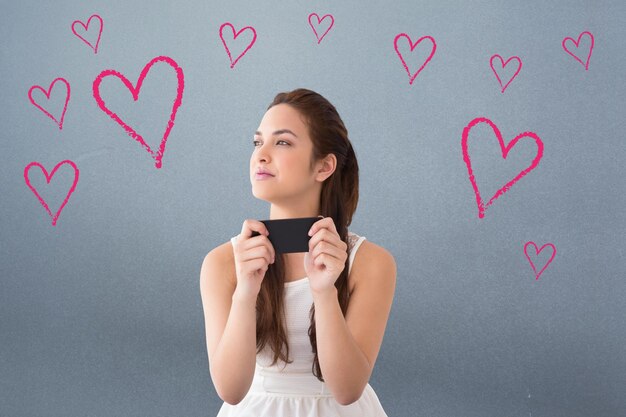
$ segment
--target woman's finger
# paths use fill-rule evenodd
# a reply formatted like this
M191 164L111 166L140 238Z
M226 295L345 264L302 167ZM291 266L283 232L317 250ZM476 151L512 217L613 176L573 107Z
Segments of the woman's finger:
M340 248L347 249L347 244L344 243L336 232L332 232L327 229L321 229L313 236L309 240L309 251L311 251L319 242L324 241L329 243Z
M312 226L309 232L309 235L312 236L319 230L323 228L327 228L332 231L337 232L333 219L330 217L326 217L322 219L315 222Z
M340 248L333 245L327 244L326 242L322 242L315 247L311 254L314 260L315 259L322 255L327 255L337 260L337 262L344 262L347 257L347 253Z

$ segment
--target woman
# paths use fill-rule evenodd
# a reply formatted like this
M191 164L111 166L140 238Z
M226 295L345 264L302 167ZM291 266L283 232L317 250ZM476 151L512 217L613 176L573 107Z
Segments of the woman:
M218 395L224 402L217 417L387 416L368 382L380 349L395 290L396 266L393 256L383 248L348 230L358 201L358 164L345 127L334 106L319 94L304 88L285 93L279 93L267 109L253 140L254 149L250 159L250 176L253 196L271 203L269 219L319 217L310 230L309 252L275 254L263 222L250 219L244 221L240 233L207 254L201 269L200 284L204 313L210 374ZM261 233L252 238L252 231Z

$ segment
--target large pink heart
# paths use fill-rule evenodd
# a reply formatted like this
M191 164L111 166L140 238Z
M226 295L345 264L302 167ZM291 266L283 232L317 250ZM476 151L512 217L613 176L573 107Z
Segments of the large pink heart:
M143 69L138 79L136 87L122 74L114 70L106 70L101 72L96 78L93 83L93 95L99 107L126 130L128 134L140 143L153 157L156 161L155 168L161 168L162 164L162 159L168 137L173 126L177 111L182 102L182 98L184 87L184 77L182 69L173 59L165 56L158 56L150 61ZM176 72L178 85L177 88L177 94L173 104L171 114L167 126L160 143L159 150L155 153L146 143L141 135L135 131L135 129L128 125L115 113L108 108L101 97L99 87L104 77L111 76L118 77L131 92L135 101L137 101L142 84L151 67L158 62L163 62L171 66Z
M565 51L572 56L585 67L588 71L589 63L591 57L594 44L594 38L592 34L587 31L582 31L575 42L572 37L568 37L564 38L562 42L562 46ZM581 39L583 35L588 35L590 38L590 45L586 60L584 63L577 55L568 49L566 44L568 40L574 43L577 50L578 50Z
M55 226L62 210L67 203L69 198L74 191L79 178L79 171L75 163L70 160L65 160L60 162L55 166L49 175L47 171L39 162L32 162L25 167L24 172L24 178L27 185L32 191L52 219L52 225ZM56 171L64 164L68 164L74 169L74 180L67 194L59 208L54 215L51 211L48 204L41 196L37 190L30 184L29 173L32 167L37 166L43 171L47 184L49 184Z
M499 130L492 121L482 116L471 121L464 129L462 135L462 146L463 158L467 166L470 181L474 190L478 207L478 217L483 219L486 208L494 202L497 198L510 189L510 187L536 167L543 154L543 143L539 137L533 132L524 132L515 137L508 145L505 145L501 134ZM537 154L529 166L518 174L497 191L487 204L484 204L478 188L474 174L472 169L471 162L468 152L468 147L467 143L470 130L478 123L487 123L494 131L499 142L503 158L506 159L509 152L522 137L531 137L537 143Z
M61 128L62 130L64 117L66 112L68 103L70 98L70 85L66 79L59 77L52 81L47 91L45 91L42 87L35 85L30 88L28 92L28 96L31 103L38 108L58 125L60 130ZM33 95L32 97L33 90L41 90L49 101L53 87L58 81L64 84L66 88L65 101L63 109L59 120L34 100Z
M318 40L318 44L319 44L332 27L334 23L334 17L330 14L326 14L320 19L319 15L315 13L311 13L308 17L308 21L315 35ZM315 27L320 26L322 21L328 17L330 18L330 24L321 36L318 33ZM314 27L312 20L312 17L316 17L317 21Z
M501 56L496 54L491 57L490 61L490 65L492 70L496 76L497 79L501 87L501 91L503 94L508 86L518 74L522 67L522 63L521 59L517 56L512 56L505 62ZM504 69L508 63L512 60L517 60L517 69L513 76L509 80L504 86L500 76L499 77L498 71L494 67L493 62L495 58L498 58L500 62L500 69Z
M74 21L71 26L72 32L79 38L95 51L93 52L97 54L98 47L100 40L103 28L103 20L99 15L95 14L88 19L86 26L82 21L78 20ZM91 21L91 20L95 18L99 21L99 27L97 39L95 45L90 42L77 32L75 28L76 25L79 24L83 27L83 32L87 32Z
M536 244L532 241L528 241L524 246L524 253L530 264L535 274L537 281L540 276L554 258L556 254L556 250L555 246L551 243L545 243L542 247L538 249ZM552 254L550 258L542 268L538 274L536 268L527 251L529 245L533 246L535 250L534 256L536 256L547 246L552 249Z
M230 68L232 69L239 60L251 48L255 41L257 36L256 31L253 27L247 26L241 29L236 33L234 27L231 23L226 22L221 25L219 29L219 35L225 48L231 63ZM253 34L253 40L248 44L243 52L237 56L237 58L233 61L230 50L223 36L223 29L225 26L229 26L233 33L233 41L243 32L247 30L251 30Z
M413 43L408 35L404 33L399 33L394 39L394 48L408 74L410 79L409 83L412 84L414 80L417 76L431 59L436 51L436 43L434 39L430 36L424 36L420 38L414 43ZM412 75L403 56L398 49L398 40L401 38L405 38L408 40L410 47L410 52L412 52L423 40L428 39L432 44L431 51L429 55L415 73Z

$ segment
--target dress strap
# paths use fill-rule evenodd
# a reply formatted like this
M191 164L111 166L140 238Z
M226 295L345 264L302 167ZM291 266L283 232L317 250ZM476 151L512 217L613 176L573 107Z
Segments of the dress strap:
M367 238L363 236L360 236L352 232L349 232L348 238L349 242L351 248L349 258L349 268L348 273L350 273L354 258L357 251L363 241Z

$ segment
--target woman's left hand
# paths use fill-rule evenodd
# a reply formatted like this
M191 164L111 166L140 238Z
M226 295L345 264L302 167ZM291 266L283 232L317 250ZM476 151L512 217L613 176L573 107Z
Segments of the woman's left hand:
M309 280L310 287L313 292L322 293L331 290L335 288L335 282L345 267L345 263L347 258L347 244L341 240L334 223L332 217L326 217L314 223L310 230L309 252L305 253L304 260L304 268Z

